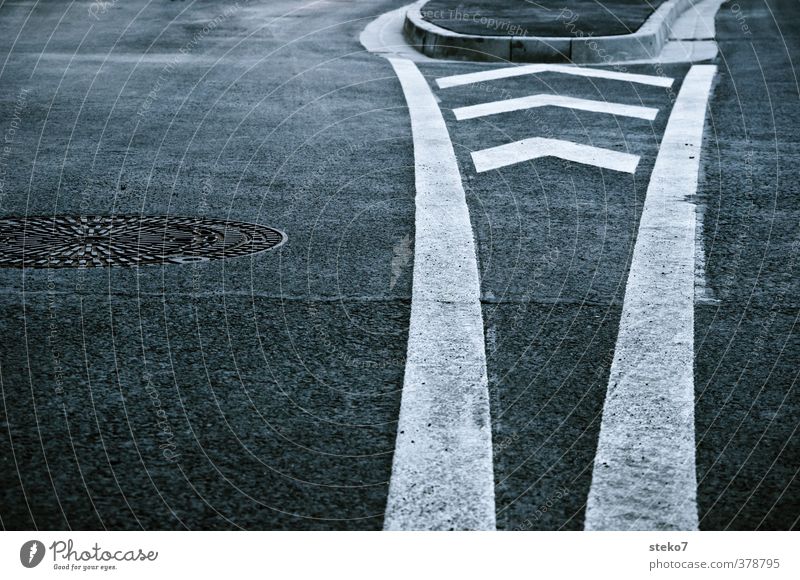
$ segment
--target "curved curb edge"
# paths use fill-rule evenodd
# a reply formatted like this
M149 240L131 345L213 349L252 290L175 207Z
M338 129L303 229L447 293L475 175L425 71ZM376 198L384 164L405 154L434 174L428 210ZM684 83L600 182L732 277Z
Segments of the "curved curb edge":
M651 59L657 57L668 38L671 26L684 12L701 0L669 0L659 6L636 32L627 35L607 36L585 36L581 34L569 37L492 36L462 34L442 28L424 20L421 13L422 5L411 7L406 14L403 27L403 33L407 41L424 55L432 58L476 61L529 62L569 62L579 64L608 64L633 60Z

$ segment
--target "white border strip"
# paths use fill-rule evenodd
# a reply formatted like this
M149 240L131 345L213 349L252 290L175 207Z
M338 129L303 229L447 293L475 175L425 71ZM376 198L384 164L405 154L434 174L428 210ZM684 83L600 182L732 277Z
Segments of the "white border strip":
M696 213L691 199L696 193L705 115L716 67L712 65L692 66L683 83L666 128L647 191L628 279L616 348L611 369L585 519L586 530L697 530L694 404L694 306Z
M490 416L479 277L470 219L459 169L445 122L428 83L413 62L405 59L389 58L401 84L409 108L414 146L416 197L416 225L411 314L403 391L384 530L494 530L495 510Z

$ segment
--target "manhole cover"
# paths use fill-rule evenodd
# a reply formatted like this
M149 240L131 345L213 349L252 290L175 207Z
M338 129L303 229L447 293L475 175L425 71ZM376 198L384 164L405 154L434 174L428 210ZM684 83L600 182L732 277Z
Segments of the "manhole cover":
M212 219L166 216L63 216L12 218L0 218L0 267L64 268L71 267L79 268L192 262L235 257L271 249L281 244L287 238L281 231L255 224Z

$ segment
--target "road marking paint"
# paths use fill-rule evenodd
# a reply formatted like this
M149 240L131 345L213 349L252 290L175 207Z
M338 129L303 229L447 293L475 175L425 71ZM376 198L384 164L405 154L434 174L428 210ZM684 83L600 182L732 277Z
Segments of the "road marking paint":
M457 120L463 120L539 107L551 106L644 119L652 121L657 117L658 109L649 107L629 105L604 101L592 100L552 94L539 94L523 97L490 102L453 109Z
M488 388L478 268L468 207L453 147L443 118L429 85L414 63L405 59L389 58L401 84L409 109L414 147L416 198L416 229L411 313L405 374L398 429L384 525L385 530L478 529L495 529L494 485Z
M476 151L471 154L477 172L479 173L543 157L556 157L570 161L628 173L634 173L639 161L639 156L622 152L555 139L534 137L482 150Z
M586 77L625 81L630 82L661 87L670 87L673 82L672 78L661 76L626 73L611 70L552 64L533 64L527 65L499 68L438 78L436 81L440 89L455 87L475 83L545 72L552 72Z
M695 207L691 200L696 193L700 156L706 109L716 67L712 65L693 66L684 80L666 127L647 191L628 278L615 353L610 374L590 492L587 503L585 526L586 530L697 530L694 412L694 359Z

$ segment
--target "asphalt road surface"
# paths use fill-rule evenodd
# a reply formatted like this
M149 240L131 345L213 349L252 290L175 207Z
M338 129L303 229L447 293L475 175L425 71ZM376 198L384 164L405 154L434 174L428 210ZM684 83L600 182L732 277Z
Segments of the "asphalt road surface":
M5 529L382 529L384 523L406 366L415 248L415 158L408 104L391 62L364 50L358 35L375 17L406 4L402 0L66 2L0 1L1 217L107 215L187 216L257 223L285 232L288 241L273 250L238 258L126 268L1 268L0 525ZM670 87L546 72L441 88L434 79L492 70L503 65L426 61L417 63L442 111L459 167L475 240L488 383L497 529L583 530L606 393L643 203L670 114L691 65L625 65L626 73L674 79ZM793 0L745 0L722 6L716 19L719 52L703 138L696 203L701 222L693 311L697 513L700 529L796 529L800 518L798 278L800 171L800 88L794 68L800 54L800 11ZM479 172L473 153L532 137L570 141L639 158L632 172L546 157ZM534 93L630 105L640 116L547 105L458 119L457 109Z

